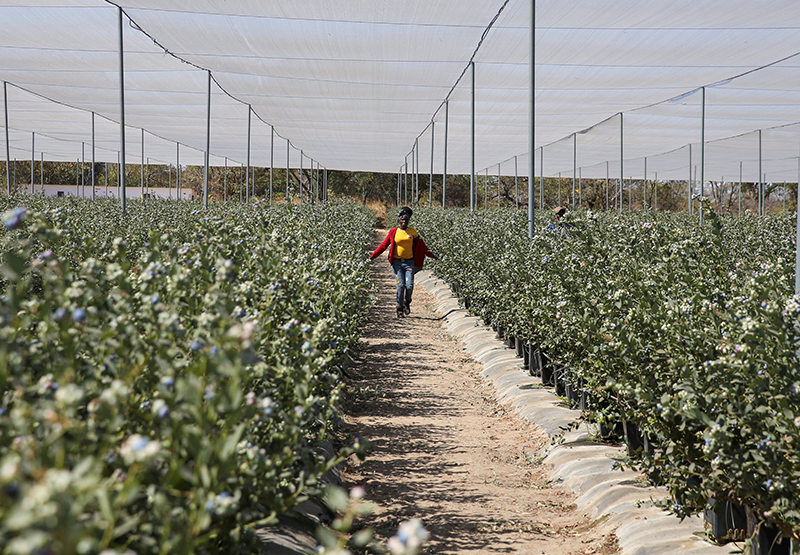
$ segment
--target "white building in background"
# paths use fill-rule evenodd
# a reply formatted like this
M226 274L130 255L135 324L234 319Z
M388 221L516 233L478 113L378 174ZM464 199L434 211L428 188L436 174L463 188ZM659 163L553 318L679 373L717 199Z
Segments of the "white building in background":
M66 196L92 198L92 186L81 187L74 185L37 185L33 187L35 194L43 191L46 196L53 197L59 197ZM177 190L173 188L146 188L144 194L145 198L177 199ZM95 187L97 198L119 198L119 188L115 187ZM138 186L126 187L126 199L132 199L142 198L142 189ZM184 200L194 200L193 189L183 188L179 199ZM20 192L31 193L31 184L18 184L17 187Z

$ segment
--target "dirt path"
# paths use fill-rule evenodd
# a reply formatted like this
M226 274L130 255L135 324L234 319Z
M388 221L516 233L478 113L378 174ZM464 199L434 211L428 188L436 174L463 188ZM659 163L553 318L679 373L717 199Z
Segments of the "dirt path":
M471 554L556 554L615 553L616 538L599 534L587 516L576 513L573 496L565 489L548 487L547 470L525 456L550 441L539 429L495 402L494 392L479 379L479 367L442 328L440 316L433 312L434 300L421 286L415 290L411 316L399 319L395 315L395 281L384 255L374 263L373 275L379 300L363 332L361 348L351 373L351 392L347 404L347 427L373 444L366 461L350 460L343 477L346 486L364 486L367 499L378 506L369 523L383 540L394 534L400 521L420 517L431 536L422 553ZM375 236L382 240L385 230Z

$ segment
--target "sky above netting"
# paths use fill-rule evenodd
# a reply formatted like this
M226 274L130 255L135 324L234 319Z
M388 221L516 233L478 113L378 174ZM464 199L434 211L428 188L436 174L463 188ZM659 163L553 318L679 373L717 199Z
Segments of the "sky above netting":
M411 1L209 0L123 1L127 163L202 164L206 140L208 70L212 76L210 164L236 166L247 163L248 113L252 107L250 162L259 167L301 167L391 172L416 162L422 174L443 172L446 130L448 174L471 172L472 60L475 85L475 170L480 174L528 174L529 52L530 2L471 0ZM686 179L697 171L703 151L705 179L758 181L759 169L766 181L797 181L800 147L800 1L703 0L659 2L632 0L568 2L545 0L536 3L535 171L537 175L626 178ZM96 161L117 162L119 149L119 46L117 5L97 0L38 1L0 0L0 81L7 82L11 158L57 160L91 159L93 112ZM701 150L703 95L705 86L705 148Z

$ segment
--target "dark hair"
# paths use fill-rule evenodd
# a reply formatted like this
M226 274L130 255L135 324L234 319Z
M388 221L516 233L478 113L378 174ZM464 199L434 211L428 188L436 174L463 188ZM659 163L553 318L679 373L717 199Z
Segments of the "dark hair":
M410 220L410 218L413 214L413 212L411 208L406 206L402 207L399 213L398 218L405 216L407 216Z

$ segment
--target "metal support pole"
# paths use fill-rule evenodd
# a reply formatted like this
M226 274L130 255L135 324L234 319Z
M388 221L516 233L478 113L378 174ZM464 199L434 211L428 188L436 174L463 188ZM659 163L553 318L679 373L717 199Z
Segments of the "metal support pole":
M44 154L42 151L40 154L40 170L41 190L43 194L45 192L44 183Z
M105 182L105 197L108 197L108 162L105 162L104 172Z
M606 211L610 210L609 209L609 163L607 160L606 165L606 178L605 183L606 203Z
M430 166L429 189L429 208L432 208L432 188L434 168L434 163L435 129L435 123L433 120L431 123L431 155Z
M471 137L470 141L471 149L471 157L470 190L470 209L474 211L476 202L475 166L475 66L474 61L471 64L472 73L471 71Z
M287 153L286 162L287 160L286 167L286 189L285 196L286 194L287 203L289 202L290 192L290 142L287 137Z
M517 162L517 158L518 157L514 156L514 208L519 209L519 165Z
M96 185L95 174L96 152L95 120L95 114L96 113L92 112L92 158L91 175L92 197L93 200L96 200Z
M692 199L693 193L692 170L692 146L690 142L689 147L689 168L688 189L688 211L690 215L693 213L693 203Z
M486 211L488 208L488 167L485 171L484 188L485 197L484 210Z
M571 201L572 209L575 209L576 186L577 170L577 134L573 132L573 161L572 184L572 192Z
M758 142L759 172L758 174L759 182L758 192L759 196L759 215L763 216L765 212L764 201L764 184L762 178L762 132L759 128L758 133Z
M657 211L657 199L658 201L657 192L658 180L657 175L657 171L654 176L654 191L653 195L654 207L654 211Z
M404 170L403 189L403 204L407 206L408 204L408 155L406 155L404 163L404 167L403 172Z
M211 107L211 88L212 82L211 71L207 69L207 114L205 159L204 178L203 205L206 210L208 208L209 196L209 176L210 154L210 129Z
M642 205L643 203L643 208L646 206L647 202L647 194L646 196L647 190L647 159L648 158L644 157L644 170L643 193L643 200Z
M251 157L251 123L252 109L251 105L248 105L247 132L246 170L245 191L245 203L249 204L250 200L250 179ZM287 174L288 176L288 169Z
M528 148L529 158L528 181L528 235L529 239L533 238L535 231L535 209L533 183L534 177L535 125L535 34L536 26L535 22L536 8L536 4L535 0L530 0L529 37L529 111Z
M417 195L416 194L416 163L415 165L416 158L417 140L415 139L414 147L412 148L411 155L411 173L412 201L412 205L416 206Z
M76 197L80 197L80 157L76 159Z
M396 195L397 207L399 207L401 203L401 177L402 167L398 170L397 177L397 186Z
M119 47L119 68L120 90L120 148L119 152L120 158L118 170L118 183L120 188L119 195L121 203L121 210L124 215L126 212L126 180L125 176L126 172L125 155L125 126L124 77L124 59L123 36L123 20L122 9L118 7L118 25Z
M80 169L80 183L81 187L80 194L82 198L85 198L85 177L84 172L85 150L85 142L82 142L81 145L82 146L81 151L81 156L79 165Z
M561 206L562 197L561 196L561 172L559 172L558 175L558 205Z
M447 165L448 136L449 124L449 99L445 101L445 126L444 149L444 158L442 180L442 208L446 208L446 187Z
M700 161L700 192L701 200L699 216L700 214L700 224L703 225L704 215L702 200L704 196L704 166L705 136L705 113L706 91L705 87L701 87L702 93L701 127Z
M270 207L273 203L273 190L274 156L274 139L275 135L274 126L271 126L271 136L270 159Z
M739 184L738 193L738 214L741 214L742 202L742 182L743 164L740 160ZM800 179L798 182L798 193L800 193ZM797 210L800 211L800 202ZM800 167L800 156L798 162Z
M35 182L35 132L32 132L31 153L31 178L30 180L31 186L30 190L31 194L34 192Z
M540 149L540 202L539 206L543 209L544 207L544 184L543 157L543 146Z
M181 177L180 152L180 143L176 143L176 197L179 201L181 198Z
M800 156L798 156L798 178L797 183L798 183L796 213L796 257L795 280L795 295L800 295Z
M144 198L145 190L145 178L144 180L145 172L145 167L144 169L145 161L145 131L143 127L141 130L141 150L140 173L140 181L142 198Z
M623 171L624 169L623 162L625 155L625 144L623 130L624 130L623 125L622 111L619 114L619 201L618 212L622 212L622 196L625 191L625 180Z
M582 209L582 168L578 168L578 207Z
M500 200L501 196L501 168L500 163L498 163L497 184L498 195L497 202L497 206L499 210L501 208L501 204Z
M226 203L227 201L227 184L228 162L228 158L227 155L224 159L224 163L223 192L223 199Z
M8 104L7 84L4 80L3 84L4 94L4 110L5 132L6 160L6 170L7 190L7 194L11 196L11 175L10 154L9 131Z
M303 159L304 155L303 150L300 150L299 180L300 196L301 200L303 200L303 176L304 178L303 169Z

